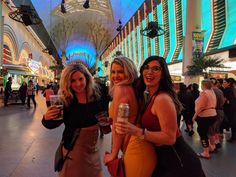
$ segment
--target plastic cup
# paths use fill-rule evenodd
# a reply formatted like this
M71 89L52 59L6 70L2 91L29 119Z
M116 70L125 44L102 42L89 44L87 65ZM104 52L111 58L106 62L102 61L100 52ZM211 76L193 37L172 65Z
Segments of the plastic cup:
M49 99L50 97L50 100L51 106L55 106L60 109L60 111L57 118L53 119L54 120L62 120L63 118L63 102L60 95L50 95Z
M98 121L98 125L100 126L101 130L104 134L107 134L111 132L111 129L109 119L106 111L103 111L99 113L95 115L95 116Z

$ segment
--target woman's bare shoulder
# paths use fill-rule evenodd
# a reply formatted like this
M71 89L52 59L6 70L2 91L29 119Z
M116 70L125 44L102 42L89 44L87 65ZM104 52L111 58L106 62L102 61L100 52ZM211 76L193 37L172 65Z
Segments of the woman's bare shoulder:
M156 104L160 104L171 101L172 103L172 99L169 94L168 94L164 92L160 93L155 97L154 103Z

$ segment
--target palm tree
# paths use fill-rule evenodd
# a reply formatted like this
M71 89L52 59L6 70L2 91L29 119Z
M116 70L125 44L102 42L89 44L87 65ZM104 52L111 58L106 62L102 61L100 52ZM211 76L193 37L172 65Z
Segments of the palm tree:
M186 71L185 75L191 77L200 76L204 76L204 78L208 78L208 72L210 68L224 68L226 67L222 64L223 60L224 59L216 58L212 58L208 56L202 56L204 57L197 58L193 58L193 64L188 66L187 67L187 73Z

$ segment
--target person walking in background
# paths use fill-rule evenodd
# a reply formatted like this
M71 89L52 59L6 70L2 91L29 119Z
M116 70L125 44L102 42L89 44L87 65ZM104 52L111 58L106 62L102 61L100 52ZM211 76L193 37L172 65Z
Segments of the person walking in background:
M28 108L32 107L30 105L30 101L31 99L33 103L35 108L36 108L37 105L35 99L35 89L34 84L32 80L29 80L27 90L27 104Z
M95 83L88 69L84 65L80 64L75 64L71 65L67 65L64 69L61 76L59 94L64 103L63 114L63 120L54 120L58 115L60 109L54 106L49 107L42 120L42 124L47 128L52 129L58 127L62 124L66 125L62 135L63 147L63 151L64 157L69 150L69 157L71 158L66 158L65 162L62 169L59 173L59 177L102 177L102 170L100 157L98 147L98 122L95 115L103 111L103 107L101 105L103 101L101 98L101 94L98 87ZM72 140L76 131L76 130L80 129L80 133L76 141L73 144Z
M223 93L217 86L217 80L214 78L210 78L210 79L212 83L212 87L217 99L216 110L217 114L215 123L210 127L210 131L209 133L211 134L210 143L213 145L211 145L215 151L216 152L218 148L221 148L220 139L220 134L223 134L223 132L220 132L220 128L225 117L224 111L223 110L223 106L225 101Z
M40 87L38 83L35 85L36 93L36 95L38 95L39 87Z
M105 155L104 161L105 165L110 162L117 158L120 150L124 153L124 157L125 177L150 177L156 165L156 159L155 152L154 148L152 144L141 139L136 136L132 136L119 134L119 132L116 132L116 127L115 125L118 120L118 111L120 103L127 103L129 106L129 115L128 120L132 125L136 123L137 116L138 110L138 105L134 89L134 83L137 78L137 73L136 68L132 61L128 58L121 56L114 59L111 64L110 73L110 91L112 98L112 102L110 106L109 116L113 119L112 134L112 148L111 152Z
M117 122L115 125L118 130L124 133L138 137L154 144L156 149L157 157L157 167L153 174L153 177L206 177L202 169L200 161L195 153L188 144L184 141L177 124L177 112L182 111L182 105L178 100L175 91L174 91L172 82L167 65L164 58L157 56L151 56L146 59L140 69L140 76L136 87L140 105L141 115L140 119L141 127L138 127L128 122ZM145 105L144 91L149 90L149 100ZM141 163L146 163L146 160Z
M25 102L27 94L27 83L25 82L23 82L19 89L19 96L23 106L24 104L25 106Z
M52 85L48 84L46 88L43 93L44 98L45 96L46 102L46 106L49 107L51 106L50 100L50 96L53 95L54 95L54 91L52 89Z
M235 80L232 78L226 78L228 79L224 79L223 82L224 91L223 91L225 99L224 110L225 113L228 119L229 123L229 127L231 127L232 135L230 139L228 140L229 142L236 141L236 100L235 89L233 85L234 85Z
M193 126L192 118L194 114L194 99L191 93L187 91L187 88L185 84L181 83L180 86L180 91L177 93L179 101L181 102L183 106L183 111L182 109L181 115L182 115L186 125L186 129L185 130L189 135L190 136L194 135Z
M197 131L200 137L203 149L203 152L197 154L201 158L209 159L210 157L210 151L214 151L214 147L209 147L209 139L208 137L209 129L214 123L215 122L217 113L216 112L216 96L212 88L212 85L210 79L206 79L201 82L202 90L202 91L199 96L195 102L195 113L192 119L192 120L197 122L198 126Z
M8 101L10 94L11 96L12 90L11 86L12 84L12 77L9 77L7 82L6 85L4 92L4 105L5 107L8 106Z

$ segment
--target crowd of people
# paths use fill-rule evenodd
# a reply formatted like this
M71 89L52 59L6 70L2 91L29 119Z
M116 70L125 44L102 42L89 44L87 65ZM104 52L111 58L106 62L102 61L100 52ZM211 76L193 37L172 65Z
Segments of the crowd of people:
M213 78L209 79L204 79L201 83L201 90L200 92L198 84L194 83L187 86L183 83L173 85L167 65L164 58L157 56L148 57L141 66L139 76L135 66L132 60L126 57L121 56L114 58L111 64L109 78L109 88L107 87L98 80L93 78L88 69L82 64L70 64L66 66L62 73L60 84L59 94L64 102L63 113L63 119L55 121L61 109L48 104L48 109L44 115L41 123L47 128L52 129L64 124L65 128L62 137L63 146L64 164L62 168L59 172L59 177L77 177L81 176L86 177L90 177L103 176L101 165L101 161L106 165L118 158L120 153L122 153L126 177L189 177L190 175L194 177L205 177L199 158L209 159L212 152L216 152L221 146L222 135L223 129L232 130L232 137L227 141L231 142L236 139L235 111L236 103L235 83L234 79L230 78L222 80ZM98 147L98 143L99 121L96 115L105 111L108 113L112 127L111 151L106 153L102 160ZM182 117L186 125L185 131L191 137L195 132L194 127L194 122L197 122L197 129L203 149L203 152L195 153L193 150L185 141L179 128L181 119ZM129 108L129 115L127 121L120 121L120 104L128 104ZM73 138L78 129L80 131L78 139L74 142ZM51 92L49 86L44 93Z
M42 90L42 94L43 94L46 100L46 104L48 108L50 106L50 102L49 99L50 95L53 95L58 93L58 87L59 87L57 83L53 83L51 82L44 87L40 87L38 83L35 84L33 80L29 80L28 83L24 81L21 84L21 85L18 90L13 91L11 85L12 87L12 77L9 77L4 90L4 105L6 108L9 104L9 98L15 96L15 102L18 102L18 98L20 100L22 105L26 105L26 108L31 108L31 99L35 109L37 105L37 104L35 100L35 95L38 95L39 90Z

